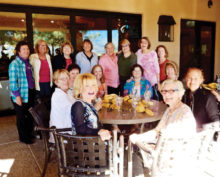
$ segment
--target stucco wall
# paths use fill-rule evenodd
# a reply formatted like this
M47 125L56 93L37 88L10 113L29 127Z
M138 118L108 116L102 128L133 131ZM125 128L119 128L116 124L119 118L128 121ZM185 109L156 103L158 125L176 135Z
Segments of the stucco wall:
M166 45L169 51L170 55L170 59L174 60L179 64L180 50L180 20L183 19L201 20L206 21L216 22L216 30L215 53L215 74L220 74L220 61L217 59L220 58L220 51L218 50L220 47L220 24L219 26L220 19L216 18L220 15L220 1L214 1L212 7L208 8L207 4L208 0L110 0L112 1L106 0L46 0L31 0L33 1L25 0L0 0L0 3L22 4L29 5L49 6L54 7L63 7L83 9L109 11L120 12L135 13L142 14L142 34L145 36L149 36L152 43L152 49L155 49L156 45L162 44ZM172 15L176 22L174 29L174 42L158 42L158 27L157 22L159 15Z

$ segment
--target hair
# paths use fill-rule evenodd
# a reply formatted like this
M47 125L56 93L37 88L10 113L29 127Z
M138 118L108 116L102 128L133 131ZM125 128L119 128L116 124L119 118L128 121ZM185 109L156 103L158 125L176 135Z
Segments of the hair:
M167 84L172 84L176 86L174 87L177 87L180 98L181 100L185 92L185 90L181 81L177 80L168 79L164 81L163 81L159 88L160 93L162 89L163 91L164 86Z
M148 37L144 36L145 37L141 37L139 40L138 45L140 49L142 40L143 39L148 41L148 45L147 49L150 49L151 45L151 43Z
M141 70L141 74L143 77L144 71L144 70L141 65L137 64L134 64L131 68L131 76L134 76L132 74L135 69L135 68L139 67Z
M128 39L123 39L120 43L121 46L124 45L128 44L130 47L130 43Z
M17 57L19 54L18 54L20 51L21 47L25 45L28 46L29 50L30 49L28 43L25 41L19 41L16 46L15 49Z
M69 65L67 69L68 71L69 72L73 70L74 69L78 69L80 74L81 69L80 66L74 63L73 63Z
M97 64L98 65L94 65L94 67L93 67L91 72L94 76L94 73L95 69L99 67L100 69L101 67L102 75L102 76L100 80L101 83L105 83L105 79L102 66Z
M49 51L48 46L46 41L42 39L40 39L36 42L35 47L34 49L35 53L39 53L39 47L41 43L45 42L46 44L46 53L50 52Z
M168 52L167 48L163 45L159 45L155 48L157 49L155 50L158 56L158 52L159 48L163 48L165 51L165 58L168 58Z
M54 72L53 77L53 82L56 83L54 82L58 81L58 79L61 74L66 74L69 78L69 72L65 69L58 69Z
M105 50L110 43L114 48L115 48L114 44L111 42L107 42L109 43L106 43L104 47L105 47Z
M176 74L177 78L179 77L179 68L177 63L173 61L169 60L171 61L169 61L166 63L164 69L165 67L165 74L166 72L166 68L169 66L173 67Z
M190 72L195 71L199 73L200 74L203 81L205 80L203 71L201 71L203 70L195 67L191 67L190 69L189 67L185 76L186 81L188 77L188 74L189 76Z
M81 74L77 75L77 76L74 82L73 89L73 94L74 98L78 99L79 98L80 98L82 94L82 90L85 83L86 82L91 82L95 84L96 86L96 91L98 91L98 84L96 78L93 74L89 73L83 73L85 74Z
M62 55L63 53L63 49L67 44L71 49L71 53L73 53L74 49L72 45L69 41L66 41L62 43L60 51Z
M93 46L92 42L88 39L84 39L82 44L82 48L84 51L83 47L85 43L89 43L91 47L91 51L90 49L91 52L93 50Z

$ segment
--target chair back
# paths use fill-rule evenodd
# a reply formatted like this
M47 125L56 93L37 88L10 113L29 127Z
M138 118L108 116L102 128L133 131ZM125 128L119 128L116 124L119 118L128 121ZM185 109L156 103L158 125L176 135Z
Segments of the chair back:
M108 176L111 174L112 164L112 154L111 150L112 142L111 140L103 142L99 136L81 136L58 133L54 130L54 135L56 144L56 148L58 153L59 175L71 175L82 174L86 176L88 175L99 176Z

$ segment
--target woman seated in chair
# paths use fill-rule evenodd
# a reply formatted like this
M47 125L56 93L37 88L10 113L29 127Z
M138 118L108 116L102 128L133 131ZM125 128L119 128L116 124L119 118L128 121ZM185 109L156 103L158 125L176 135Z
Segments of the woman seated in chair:
M71 118L71 112L70 114L72 104L75 100L72 96L67 93L69 88L69 73L67 70L63 69L58 69L54 72L53 76L53 80L57 87L56 87L51 99L51 103L50 122L50 127L55 126L57 127L55 128L70 128L72 127ZM52 142L53 140L51 139L50 141Z
M164 102L169 106L164 113L157 127L149 131L142 134L132 134L130 137L131 142L138 145L139 143L143 145L147 149L149 144L153 143L154 145L158 141L159 133L163 133L164 136L173 138L176 137L189 137L195 134L196 132L196 124L195 119L191 110L188 106L181 101L183 95L185 91L181 82L177 80L172 80L168 79L170 80L166 80L161 84L160 91L163 97ZM142 152L142 156L144 161L145 168L146 167L150 168L152 164L147 164L146 156ZM150 151L154 150L155 145L154 147L150 146L149 152Z
M109 131L104 129L101 129L98 118L98 114L95 108L92 103L92 102L95 98L98 91L98 86L97 81L95 76L89 73L85 73L83 74L79 74L76 78L74 82L73 94L76 99L77 99L75 103L73 104L71 109L72 127L76 134L85 135L100 135L100 136L103 141L111 138L111 135ZM101 103L100 106L101 108Z

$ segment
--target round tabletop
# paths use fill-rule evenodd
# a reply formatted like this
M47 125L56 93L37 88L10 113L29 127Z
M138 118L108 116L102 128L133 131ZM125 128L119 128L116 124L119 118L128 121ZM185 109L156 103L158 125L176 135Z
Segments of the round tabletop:
M113 110L109 111L107 108L103 108L99 111L98 116L99 114L99 121L103 124L111 124L115 125L124 124L137 124L154 122L160 120L164 112L167 107L164 103L156 101L153 101L153 105L150 109L154 112L154 116L150 116L144 112L145 113L136 113L136 117L133 111L123 111Z

